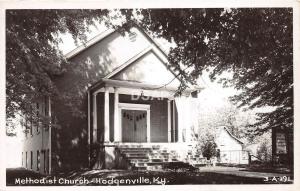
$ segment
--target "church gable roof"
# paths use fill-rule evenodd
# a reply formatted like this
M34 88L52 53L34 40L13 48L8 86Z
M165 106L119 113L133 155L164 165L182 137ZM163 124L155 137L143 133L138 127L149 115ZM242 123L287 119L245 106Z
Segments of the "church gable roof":
M134 34L133 36L129 33L122 35L115 31L110 29L100 34L89 41L70 52L65 57L76 64L86 65L96 73L95 77L99 80L104 79L115 79L129 81L134 81L149 82L147 72L140 66L146 67L153 73L154 69L156 72L161 71L162 73L157 80L156 83L166 84L171 80L178 86L180 81L171 69L167 68L168 62L167 55L149 35L139 28L134 27L130 30ZM137 76L133 75L134 68L139 68L135 73ZM150 81L154 83L154 80ZM140 79L136 78L140 77Z

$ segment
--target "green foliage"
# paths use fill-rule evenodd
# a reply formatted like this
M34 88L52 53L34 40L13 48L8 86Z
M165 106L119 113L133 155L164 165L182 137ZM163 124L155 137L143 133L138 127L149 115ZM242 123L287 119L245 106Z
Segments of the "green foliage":
M253 133L261 133L270 128L274 128L282 126L288 129L293 129L293 63L292 24L292 8L249 8L245 9L146 9L138 10L137 14L143 16L142 19L134 20L155 36L166 38L169 42L174 42L178 45L169 52L170 67L177 71L185 82L195 82L204 69L213 68L210 78L213 80L224 71L228 71L234 74L232 79L223 79L219 81L225 86L233 86L242 92L231 99L240 106L247 106L251 109L257 107L272 106L277 107L275 111L260 114L258 122L252 126ZM182 66L190 66L192 70L182 70ZM181 90L186 88L186 83L181 84ZM130 15L126 17L133 19Z

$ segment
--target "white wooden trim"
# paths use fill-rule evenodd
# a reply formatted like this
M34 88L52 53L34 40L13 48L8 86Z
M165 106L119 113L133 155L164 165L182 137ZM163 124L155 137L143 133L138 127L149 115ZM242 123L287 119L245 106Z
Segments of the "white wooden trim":
M130 65L143 56L151 50L152 50L152 46L149 46L133 57L131 58L115 70L110 73L103 78L106 79L107 79L112 77L123 70L125 68Z
M140 95L143 93L144 96L153 97L167 98L171 99L174 98L175 91L161 90L147 90L140 88L131 88L119 87L118 89L119 94L134 95ZM114 86L112 87L106 87L109 91L110 93L114 93L114 89L113 87L118 87L119 86ZM105 90L105 88L101 88L94 92L97 93L104 92Z
M191 142L191 131L192 123L191 114L190 116L187 112L185 115L185 120L183 120L189 122L186 124L189 124L185 126L185 135L186 139L185 142L189 142L187 143ZM191 109L191 99L193 98L189 97L186 100L185 108L186 106L186 111L189 111L194 112Z
M118 128L120 131L120 142L122 142L122 126L121 128L122 122L122 107L121 109L118 105L118 112L119 118L120 119L119 122L118 126L119 124Z
M97 94L93 94L93 143L96 143L97 141Z
M114 99L114 142L120 142L121 138L120 140L120 132L119 115L118 109L119 105L119 99L118 88L115 88Z
M146 110L147 114L147 141L148 143L151 142L151 134L150 117L150 105L146 104L141 104L123 103L119 103L119 116L123 115L122 114L122 110ZM121 126L122 122L122 118L120 117L121 120L119 122L119 127L121 131L120 135L120 140L122 140L122 131Z
M110 142L110 122L109 113L110 115L109 108L109 92L107 88L106 87L104 94L104 142Z
M148 143L151 142L151 133L150 118L150 109L147 109L147 141Z
M107 79L102 79L102 82L106 84L104 85L107 87L115 87L140 88L146 90L151 90L159 88L159 90L166 90L173 91L177 91L178 87L174 87L166 86L168 87L162 86L165 84L158 84L156 85L139 82L135 82L123 80ZM188 88L182 93L188 93L188 94L195 90Z
M167 133L168 137L168 142L171 142L171 102L170 104L171 100L167 100L168 104L167 106L168 108L168 129Z
M178 138L178 142L182 142L184 141L183 138L183 132L185 132L184 130L186 125L185 122L185 114L186 116L185 109L186 104L185 99L185 97L181 97L176 99L175 100L175 105L177 106L178 116L178 126L177 130L178 128L177 134Z
M119 108L123 109L134 110L150 110L150 105L148 104L141 104L125 103L119 103Z
M161 60L166 67L167 67L168 61L168 60L167 56L163 53L161 52L163 51L158 49L160 48L157 48L153 42L151 45L153 51ZM173 71L172 71L168 68L167 68L174 76L175 77L179 80L180 80Z

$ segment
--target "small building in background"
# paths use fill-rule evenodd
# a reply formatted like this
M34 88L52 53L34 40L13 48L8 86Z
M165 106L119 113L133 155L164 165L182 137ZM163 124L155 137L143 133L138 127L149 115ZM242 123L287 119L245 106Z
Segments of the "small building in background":
M216 141L218 154L218 163L225 164L248 164L249 162L249 158L248 151L244 150L243 147L244 143L230 133L228 129L224 126L218 128L218 132L216 137Z

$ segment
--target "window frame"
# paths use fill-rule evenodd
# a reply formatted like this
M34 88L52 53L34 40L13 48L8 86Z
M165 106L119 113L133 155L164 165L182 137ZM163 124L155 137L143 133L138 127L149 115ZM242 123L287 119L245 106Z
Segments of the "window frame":
M40 152L38 149L36 153L37 153L36 160L37 158L37 164L36 167L38 172L40 169Z
M30 156L31 154L30 158L31 162L30 160L30 169L34 170L33 169L33 151L30 151Z

